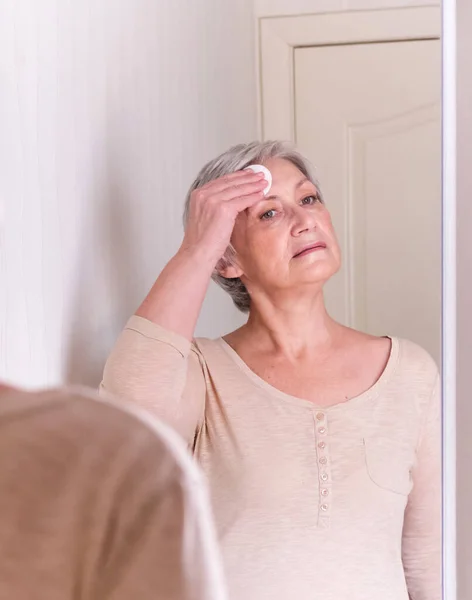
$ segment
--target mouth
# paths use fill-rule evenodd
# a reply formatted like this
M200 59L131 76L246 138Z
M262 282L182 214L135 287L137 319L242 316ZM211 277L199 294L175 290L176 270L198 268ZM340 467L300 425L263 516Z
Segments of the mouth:
M322 242L318 242L306 246L301 249L296 253L294 254L293 258L304 256L312 252L315 252L319 250L323 250L327 248L326 243Z

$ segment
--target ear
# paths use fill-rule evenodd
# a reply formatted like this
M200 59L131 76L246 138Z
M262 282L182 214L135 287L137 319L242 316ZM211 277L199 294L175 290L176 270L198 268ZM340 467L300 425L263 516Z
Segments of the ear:
M239 267L235 261L229 261L225 258L221 258L216 267L218 274L225 278L230 279L241 277L243 274L243 270Z

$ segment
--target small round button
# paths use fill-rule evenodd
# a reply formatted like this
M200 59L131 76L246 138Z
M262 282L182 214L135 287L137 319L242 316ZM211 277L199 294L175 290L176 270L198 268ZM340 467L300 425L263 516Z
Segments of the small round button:
M321 495L323 496L327 496L329 493L328 489L322 489L321 491Z
M320 464L321 464L325 465L327 462L327 458L323 456L319 459Z
M328 505L326 504L322 504L320 508L321 508L322 511L326 512L328 509Z
M319 433L323 435L324 434L326 433L326 428L324 427L320 427L318 430Z
M325 482L328 480L328 475L326 473L322 473L321 475L321 479L324 483Z
M318 414L317 412L316 418L319 422L320 421L324 419L324 414L321 412L319 412Z
M323 442L319 442L318 446L320 449L324 449L326 447L326 443L322 441Z

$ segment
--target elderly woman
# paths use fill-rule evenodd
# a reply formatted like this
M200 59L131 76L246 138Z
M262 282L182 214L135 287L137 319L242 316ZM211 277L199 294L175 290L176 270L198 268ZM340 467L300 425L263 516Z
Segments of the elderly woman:
M138 404L172 424L188 442L208 478L232 600L436 600L440 598L440 421L438 371L430 356L414 343L392 337L377 338L341 325L328 316L323 299L323 286L340 268L340 252L327 207L306 158L282 142L239 144L204 166L190 190L185 211L186 227L183 243L121 335L107 363L102 388ZM238 308L249 313L247 324L221 339L193 339L194 329L211 277L229 293ZM272 188L264 196L265 177L246 168L259 162L272 173Z

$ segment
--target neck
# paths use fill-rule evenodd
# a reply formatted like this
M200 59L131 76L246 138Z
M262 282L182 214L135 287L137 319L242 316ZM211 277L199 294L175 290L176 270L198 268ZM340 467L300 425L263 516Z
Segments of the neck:
M258 297L251 297L251 312L245 329L247 334L259 342L262 347L284 355L288 358L296 358L303 354L314 350L318 351L323 348L329 348L333 343L343 328L330 317L326 310L322 288L314 294L290 294L289 297L282 295L276 298Z

